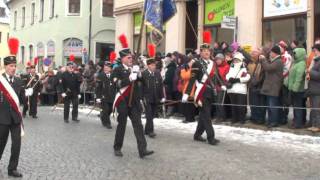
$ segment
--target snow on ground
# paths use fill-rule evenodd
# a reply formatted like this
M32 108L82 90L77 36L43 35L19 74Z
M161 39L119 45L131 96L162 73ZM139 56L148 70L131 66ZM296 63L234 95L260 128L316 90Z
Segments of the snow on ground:
M277 149L284 149L292 151L299 153L320 153L320 137L311 136L305 135L298 135L290 133L275 131L268 131L237 127L233 127L224 125L214 125L216 136L217 138L222 140L222 144L224 140L229 141L235 141L243 143L249 145L263 147L269 147ZM190 138L193 138L193 134L196 128L197 124L196 122L192 123L184 124L181 119L168 118L170 119L155 119L154 121L155 129L169 130L176 133L181 133L190 134ZM82 113L86 116L90 111L90 109L86 108L78 110ZM98 115L99 111L94 111L89 115L92 117ZM145 123L145 119L142 119L143 123ZM62 110L62 108L58 108L56 109Z

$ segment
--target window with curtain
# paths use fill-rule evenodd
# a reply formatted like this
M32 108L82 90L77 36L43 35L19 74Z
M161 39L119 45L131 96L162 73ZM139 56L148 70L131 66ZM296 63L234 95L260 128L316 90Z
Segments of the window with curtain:
M50 18L53 18L54 17L55 5L55 0L50 0Z
M31 25L35 24L34 23L35 17L35 3L32 3L31 6Z
M44 18L44 0L40 0L40 11L39 22L42 22Z
M25 25L25 7L23 7L22 10L22 17L21 26L24 27Z
M113 0L102 0L103 4L102 5L102 16L105 17L112 17L113 15Z
M70 15L80 15L81 1L79 0L69 0L68 9L69 16Z

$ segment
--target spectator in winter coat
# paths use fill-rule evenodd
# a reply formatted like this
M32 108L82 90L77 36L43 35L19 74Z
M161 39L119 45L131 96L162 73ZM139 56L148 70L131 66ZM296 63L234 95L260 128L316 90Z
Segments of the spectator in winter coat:
M262 94L266 96L267 103L266 103L268 107L268 121L267 123L269 128L273 127L277 127L280 121L280 109L276 108L271 108L274 106L279 106L280 104L280 93L283 83L283 64L281 61L281 55L280 57L281 52L280 47L276 45L271 49L270 56L270 60L266 59L264 55L260 55L260 59L262 66L263 69L265 73L265 79L263 82L262 88L260 92Z
M166 92L166 96L167 100L174 100L178 99L176 97L177 92L175 86L176 86L173 81L174 79L175 74L177 67L177 65L174 58L170 58L171 62L166 66L166 70L167 69L165 74L164 83ZM174 112L173 107L175 106L169 106L168 109L168 116L173 114Z
M292 57L287 50L288 46L284 41L281 41L280 40L279 45L281 52L281 60L284 66L283 67L283 74L284 82L286 82L288 80L289 72L291 68L293 60ZM289 96L290 98L290 96L287 84L283 84L281 94L281 102L280 100L281 105L285 107L280 113L281 113L281 118L279 123L282 124L287 124L288 118L289 109L288 108L291 104Z
M182 92L184 95L189 84L189 82L191 78L191 69L193 62L194 61L190 59L189 62L186 63L183 69L182 68L180 72L180 76L182 83ZM196 108L194 104L192 103L183 103L181 104L182 110L182 112L185 117L184 123L193 122L196 120L194 118L196 113ZM194 97L195 87L196 86L194 86L190 95L191 100Z
M216 110L216 118L217 118L216 122L223 122L227 118L226 113L226 107L222 104L225 104L226 94L226 85L227 83L226 76L228 73L230 69L230 67L229 65L225 60L224 54L220 53L215 56L215 68L217 68L217 70L214 76L214 83L216 87L217 94L216 95L216 101L217 105L215 106Z
M229 83L227 92L231 100L231 104L235 104L235 106L232 106L232 123L241 122L239 123L244 124L245 122L247 99L247 83L250 79L250 76L243 62L244 60L244 56L240 53L238 52L234 54L234 58L229 71L226 77Z
M304 108L305 108L306 101L304 95L305 76L306 62L306 52L304 48L295 48L293 52L294 56L294 61L292 65L292 67L289 73L289 77L287 81L285 81L290 92L293 107ZM293 127L296 128L303 128L306 120L306 110L304 109L298 109L294 108L294 118Z
M248 65L248 69L250 76L251 74L251 79L249 83L248 82L249 92L249 101L251 112L251 116L250 120L255 124L265 124L266 112L266 108L260 107L254 107L257 106L265 106L266 101L266 97L260 93L260 91L262 87L264 79L264 73L262 67L262 65L259 59L259 56L262 55L262 50L258 49L256 49L251 52L251 61Z
M320 44L317 44L312 47L315 57L311 66L308 71L309 77L308 76L309 81L308 86L307 95L310 99L311 104L311 108L319 108L317 109L312 109L310 115L310 119L312 126L312 127L308 129L314 132L320 132L320 109L319 111L320 105Z

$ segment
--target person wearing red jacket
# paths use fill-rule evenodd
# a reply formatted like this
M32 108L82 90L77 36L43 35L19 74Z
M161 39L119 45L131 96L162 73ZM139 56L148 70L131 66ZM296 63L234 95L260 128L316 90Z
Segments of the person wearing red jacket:
M218 53L215 57L215 63L217 70L215 71L219 72L215 74L214 79L214 83L216 86L216 92L217 90L216 99L216 104L217 102L216 109L216 118L217 118L216 122L221 122L225 121L226 117L226 110L224 105L223 104L225 103L226 91L226 84L227 80L226 79L226 75L228 74L230 67L230 66L226 61L224 56L222 53Z

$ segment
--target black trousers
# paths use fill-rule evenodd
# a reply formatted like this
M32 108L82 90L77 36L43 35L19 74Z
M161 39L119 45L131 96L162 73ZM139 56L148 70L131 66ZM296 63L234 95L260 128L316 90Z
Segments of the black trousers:
M155 103L145 102L146 116L145 135L146 134L153 133L154 131L154 126L153 119L155 118L157 111L157 103Z
M231 104L240 105L245 105L243 106L232 106L232 122L245 122L245 119L247 110L246 103L247 99L246 98L246 94L240 94L230 93L229 95L231 102Z
M147 147L147 143L143 132L143 126L141 120L141 108L139 103L134 103L131 108L127 107L126 105L120 104L120 107L117 108L118 112L118 118L117 116L118 125L116 131L114 145L114 149L117 150L121 150L123 144L127 121L128 115L131 120L131 121L136 139L139 152L141 152L145 151Z
M112 112L113 104L114 103L107 102L107 101L103 99L101 103L101 108L102 110L100 114L100 118L103 126L111 125L110 116Z
M208 141L212 141L215 137L215 133L212 125L211 118L211 107L212 99L206 98L205 97L202 103L202 107L199 108L199 118L196 131L194 135L194 137L198 137L200 136L206 131Z
M71 102L73 106L72 113L72 119L75 120L78 118L78 109L79 101L78 96L66 96L64 99L64 120L68 120L69 118L70 106Z
M37 114L37 107L38 95L32 95L34 96L26 97L26 100L23 107L23 115L27 115L26 114L29 109L29 115L32 116L36 116Z
M0 125L0 159L2 159L2 157L5 147L7 143L8 135L9 137L9 131L11 134L11 139L12 143L11 148L11 154L8 169L9 171L14 170L16 170L18 165L20 153L21 145L21 128L20 124L14 124L10 125Z
M185 117L185 121L189 122L193 122L195 121L196 109L195 105L192 103L182 103L182 105L181 105L183 109L183 114Z
M225 91L218 91L216 97L216 101L217 105L215 106L216 112L216 117L219 119L224 120L226 119L226 115L225 106L221 104L224 104L225 102L225 97L227 96L227 92Z

